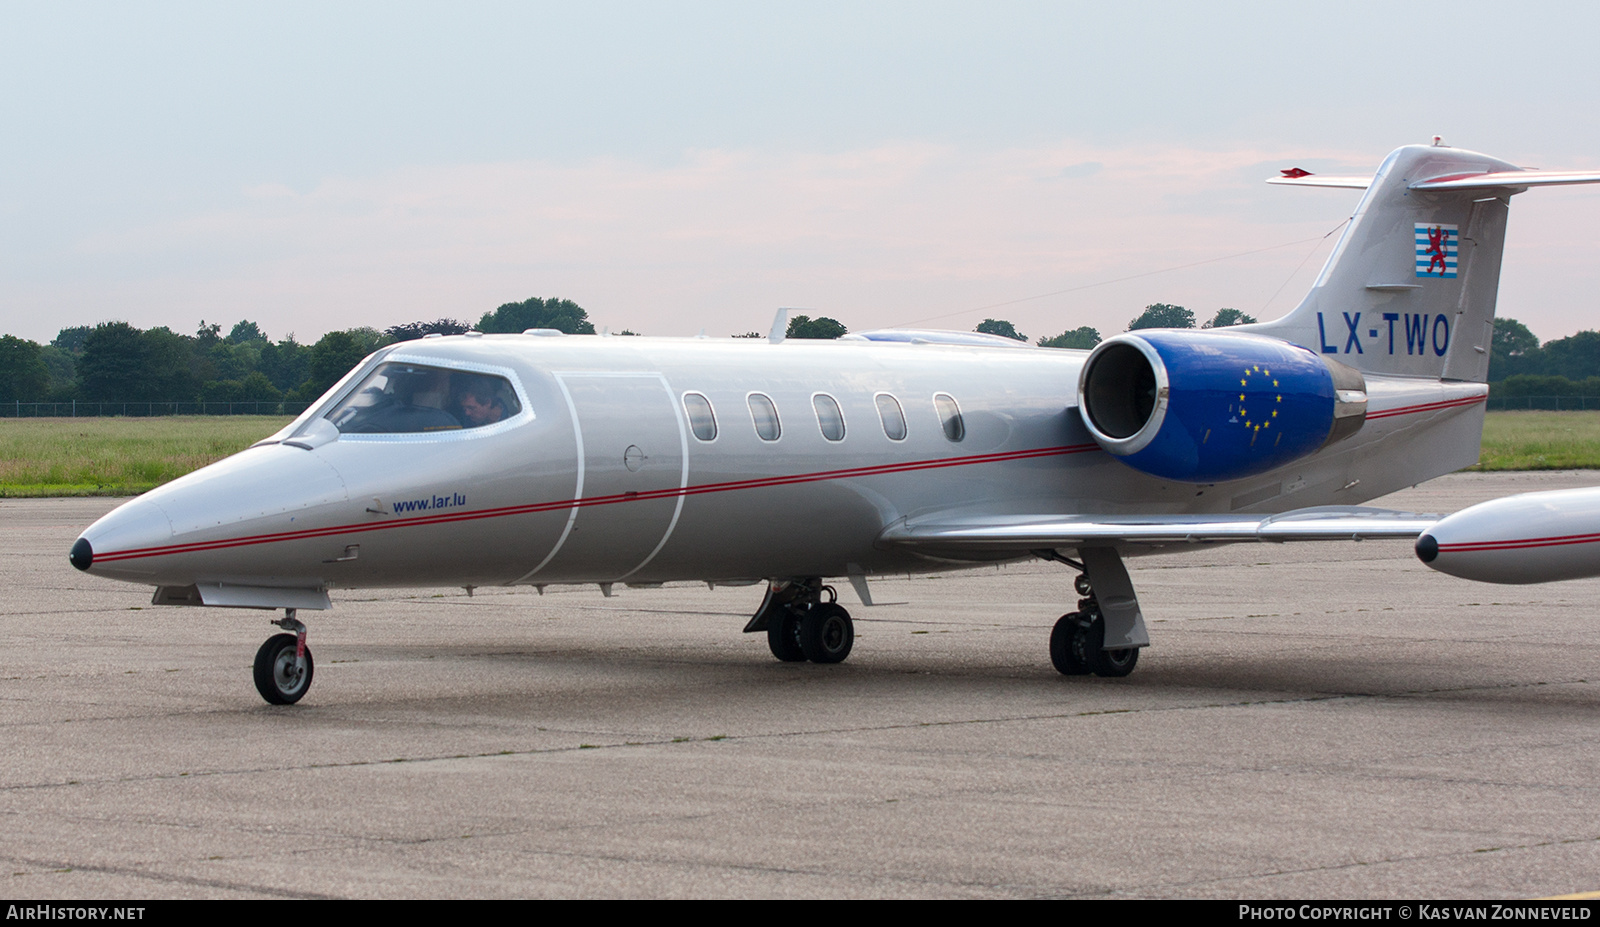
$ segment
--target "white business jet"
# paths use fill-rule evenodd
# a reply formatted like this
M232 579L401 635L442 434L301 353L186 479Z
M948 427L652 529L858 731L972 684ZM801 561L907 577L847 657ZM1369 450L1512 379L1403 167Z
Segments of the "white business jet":
M828 580L846 579L870 605L869 578L1036 557L1076 570L1077 604L1054 625L1048 652L1060 673L1126 676L1150 641L1123 557L1192 543L1417 537L1437 519L1352 506L1476 462L1493 317L1509 199L1536 185L1600 182L1600 173L1536 172L1438 143L1395 150L1371 178L1324 177L1291 170L1272 182L1367 190L1308 297L1278 321L1218 330L1147 330L1115 336L1089 352L1043 349L976 334L881 331L826 342L783 340L780 323L767 341L566 336L550 331L431 338L384 347L363 361L293 423L247 450L131 500L89 527L70 550L71 564L93 574L156 587L155 604L286 610L256 658L254 680L269 703L294 703L307 692L315 668L298 612L330 608L329 590L379 587L589 584L649 587L672 582L766 583L766 594L744 631L763 632L778 660L836 663L850 654L855 630Z

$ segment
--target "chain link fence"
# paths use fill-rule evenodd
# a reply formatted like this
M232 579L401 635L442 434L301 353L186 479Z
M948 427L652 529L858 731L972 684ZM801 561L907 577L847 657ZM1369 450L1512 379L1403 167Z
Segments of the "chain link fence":
M303 401L239 401L235 402L213 401L209 402L187 401L155 402L94 402L78 401L56 402L14 402L0 404L0 418L67 417L152 417L186 415L259 415L288 416L299 415L310 404Z

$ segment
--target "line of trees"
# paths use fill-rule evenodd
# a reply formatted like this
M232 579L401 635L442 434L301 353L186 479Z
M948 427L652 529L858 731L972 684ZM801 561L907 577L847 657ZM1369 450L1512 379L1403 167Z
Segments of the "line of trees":
M1157 303L1147 306L1143 313L1128 324L1128 331L1151 328L1196 328L1196 319L1193 312L1181 306ZM1081 326L1052 337L1041 338L1036 342L1037 346L1086 350L1095 347L1102 339L1098 330L1090 326ZM1234 308L1222 308L1207 322L1199 327L1209 329L1257 322L1255 318ZM1018 331L1009 320L984 319L974 330L1027 342L1027 337Z
M382 345L438 334L521 332L530 329L552 329L572 334L595 334L585 309L569 299L533 299L503 304L474 323L447 318L394 325L382 330L365 327L330 332L311 345L301 345L292 333L274 342L255 322L243 319L223 334L221 325L201 322L195 334L183 335L164 327L141 330L123 321L63 328L47 346L8 335L0 336L0 401L265 402L314 400L364 357ZM1535 396L1600 397L1600 331L1586 331L1542 344L1519 320L1495 319L1489 373L1493 395L1508 398ZM1129 322L1128 329L1197 327L1195 313L1181 306L1156 303ZM836 338L848 332L845 325L831 318L791 317L787 333L792 338ZM1097 328L1082 326L1035 342L1044 347L1090 349L1103 340ZM1235 308L1222 308L1200 328L1221 328L1257 321ZM1027 342L1011 321L987 318L974 330ZM759 332L735 337L764 338Z
M1542 343L1521 323L1511 318L1496 318L1492 335L1489 375L1492 396L1496 398L1549 397L1600 397L1600 331L1582 331L1567 337Z
M274 342L254 321L240 320L224 336L221 325L201 321L195 334L184 335L162 326L143 330L121 321L65 328L46 346L10 335L0 336L0 401L253 402L308 401L315 399L369 353L386 344L421 338L428 334L458 334L474 328L470 322L445 318L401 324L381 330L365 327L329 332L312 345L299 344L292 333ZM505 304L479 318L476 328L485 332L518 332L531 328L550 328L573 334L594 334L585 310L568 299L534 299Z

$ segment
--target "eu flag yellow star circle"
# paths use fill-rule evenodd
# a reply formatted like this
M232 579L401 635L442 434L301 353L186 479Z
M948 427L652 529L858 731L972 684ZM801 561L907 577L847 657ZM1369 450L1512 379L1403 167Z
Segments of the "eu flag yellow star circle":
M1255 364L1245 366L1240 382L1238 417L1246 429L1252 433L1252 446L1260 432L1268 430L1279 413L1278 406L1283 400L1282 394L1277 391L1280 382L1272 376L1270 369Z

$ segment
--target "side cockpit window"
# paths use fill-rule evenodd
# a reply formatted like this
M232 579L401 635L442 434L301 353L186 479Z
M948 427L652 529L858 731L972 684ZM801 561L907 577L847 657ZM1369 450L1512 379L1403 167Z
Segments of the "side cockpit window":
M449 369L403 362L381 363L359 383L349 395L325 416L342 434L401 434L438 432L484 427L516 416L522 408L516 392L507 378L490 374Z

